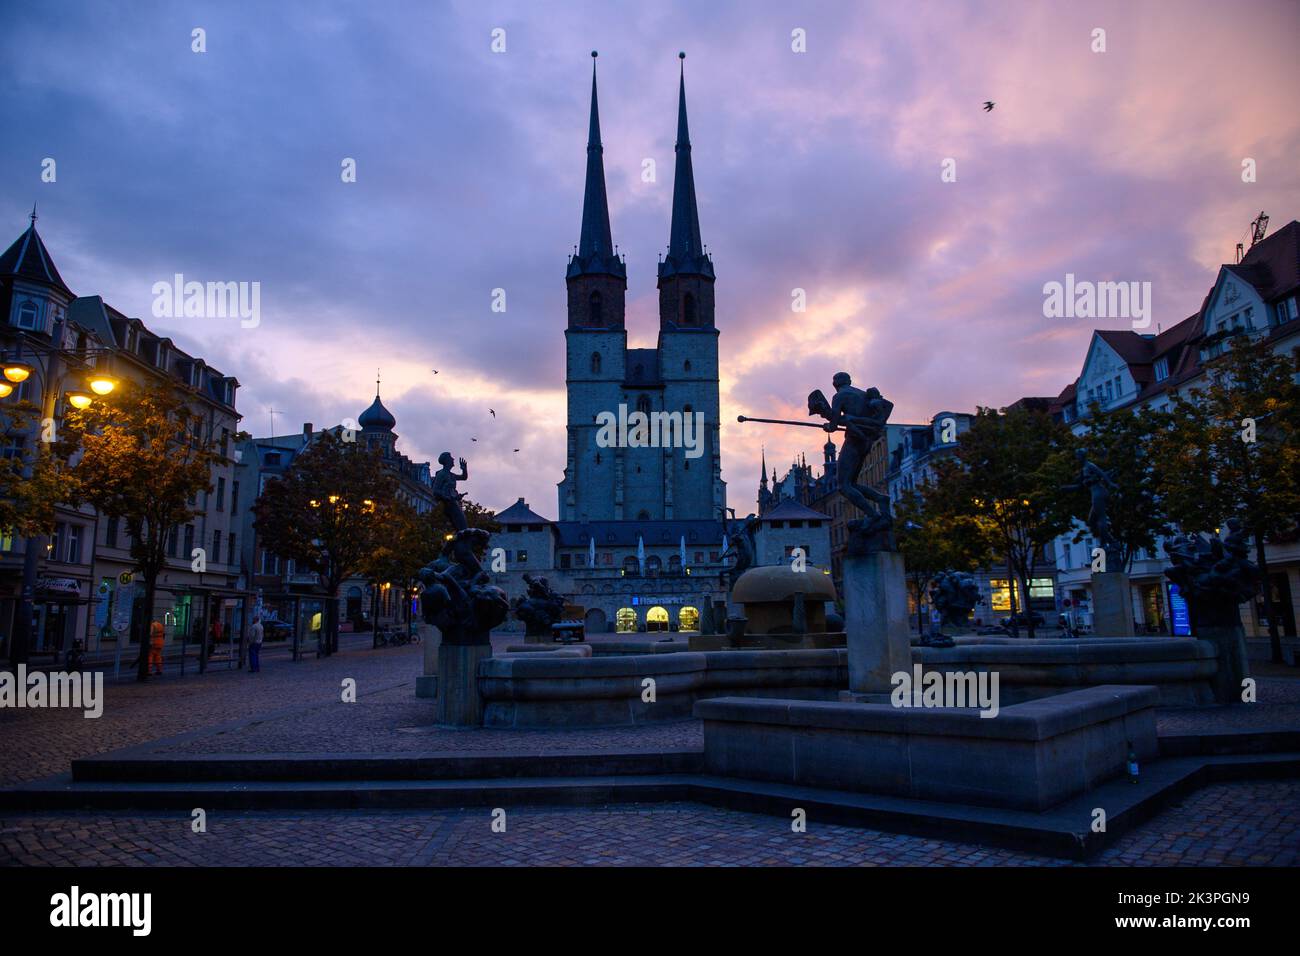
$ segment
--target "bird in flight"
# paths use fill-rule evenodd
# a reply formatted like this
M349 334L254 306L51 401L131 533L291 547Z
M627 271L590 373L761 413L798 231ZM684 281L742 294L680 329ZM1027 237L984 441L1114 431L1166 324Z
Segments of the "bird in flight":
M432 369L433 374L439 374L439 370L435 369Z
M516 453L517 453L521 450L519 448L515 448L513 451Z
M476 437L472 437L471 440L473 442L477 442L477 438Z
M495 410L490 408L489 411L493 418L497 417L496 416Z
M984 112L992 111L996 104L992 101L985 101L984 106Z

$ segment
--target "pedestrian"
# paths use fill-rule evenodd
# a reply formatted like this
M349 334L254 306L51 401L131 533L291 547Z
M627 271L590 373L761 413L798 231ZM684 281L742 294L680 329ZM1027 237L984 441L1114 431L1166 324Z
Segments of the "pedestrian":
M263 641L264 629L259 616L255 616L253 623L249 630L249 667L250 673L258 673L260 669L260 653Z
M161 621L153 620L150 626L149 668L151 673L161 676L163 672L163 659L164 629Z

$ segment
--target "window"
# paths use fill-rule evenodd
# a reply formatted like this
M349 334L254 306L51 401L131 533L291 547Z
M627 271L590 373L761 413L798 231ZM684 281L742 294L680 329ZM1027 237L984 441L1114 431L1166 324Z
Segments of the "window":
M642 413L649 414L651 410L651 403L648 395L642 394L637 398L637 411Z
M106 524L105 539L105 543L106 547L116 548L119 529L119 519L116 517L109 517Z
M590 361L590 369L592 374L600 374L602 367L602 360L601 355L597 352L593 352Z
M590 324L594 326L603 326L603 302L600 293L597 291L591 294L590 300Z
M1155 362L1154 369L1155 378L1157 382L1162 381L1169 376L1168 362L1168 358L1162 357Z
M692 370L692 365L690 359L684 361L684 371L688 372Z
M37 327L39 315L38 305L34 302L29 300L22 303L18 310L17 319L17 323L20 328L35 330Z
M81 559L81 530L80 526L73 525L68 527L67 544L67 563L72 564L79 564Z
M697 322L697 314L695 298L689 293L684 296L683 303L683 324L693 327Z
M240 484L238 481L233 481L231 488L230 509L233 515L238 510L238 503Z
M168 534L166 549L168 556L174 558L177 556L177 550L179 534L179 526L173 525Z
M277 555L266 550L261 551L262 563L262 574L272 576L278 575L279 571L279 560Z
M518 563L526 563L528 559L528 554L526 550L519 550L516 554L516 559Z
M228 535L227 564L232 565L236 565L236 545L237 535L233 532Z
M222 538L222 533L219 529L213 531L211 559L215 563L220 561Z
M217 480L216 501L216 510L219 512L224 511L226 478L220 476Z
M570 569L572 564L572 556L568 554L562 554L560 557L560 569Z
M66 526L60 522L55 525L54 532L47 547L48 556L55 561L59 561L61 550L61 543L66 534Z

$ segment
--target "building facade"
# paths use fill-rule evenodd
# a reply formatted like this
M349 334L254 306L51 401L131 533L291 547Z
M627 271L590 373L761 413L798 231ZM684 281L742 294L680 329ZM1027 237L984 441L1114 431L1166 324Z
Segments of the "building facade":
M1093 332L1080 374L1058 397L1063 419L1077 435L1086 432L1095 405L1099 414L1122 409L1166 409L1175 395L1185 395L1206 384L1206 364L1227 350L1238 337L1266 340L1281 354L1300 356L1300 327L1296 307L1300 294L1300 224L1293 220L1276 232L1257 241L1238 263L1221 265L1199 310L1170 328L1151 335L1131 330L1099 330ZM1169 564L1160 540L1154 550L1140 550L1129 568L1133 617L1139 633L1161 634L1184 633L1177 594L1163 574ZM1081 523L1054 542L1061 584L1069 604L1067 612L1085 632L1092 625L1091 554L1095 544ZM1266 542L1271 597L1278 612L1279 629L1286 639L1295 640L1300 608L1300 541L1293 538ZM1248 638L1262 639L1269 631L1262 599L1242 605L1242 617ZM1261 642L1250 641L1254 655Z
M35 655L63 653L79 638L90 652L109 650L129 640L133 616L163 622L166 644L196 643L219 621L222 635L238 634L243 627L246 592L240 564L240 510L248 505L235 474L234 450L240 417L235 405L239 382L178 348L174 342L106 304L100 296L75 296L63 281L35 227L35 214L30 227L0 258L0 328L7 357L21 357L37 370L11 397L51 409L55 426L63 419L65 390L78 387L91 369L136 384L166 383L186 395L201 421L204 436L218 446L224 458L214 467L209 490L194 498L195 518L172 534L167 543L167 565L159 580L154 608L144 608L142 582L132 574L131 544L124 525L89 508L59 507L54 535L30 543L7 534L0 539L0 626L6 639L13 631L26 545L42 549L34 599L35 617L29 648ZM14 456L32 436L8 436L5 454Z

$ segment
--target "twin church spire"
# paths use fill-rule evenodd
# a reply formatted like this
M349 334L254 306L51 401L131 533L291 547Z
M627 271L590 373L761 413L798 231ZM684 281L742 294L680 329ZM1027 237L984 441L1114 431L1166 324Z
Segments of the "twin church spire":
M613 246L603 164L603 147L600 130L595 61L597 53L592 51L593 69L585 187L581 232L578 247L568 266L568 278L586 275L606 275L626 280L626 266ZM679 53L682 67L679 83L678 117L670 242L667 255L659 264L659 279L682 275L690 275L714 279L713 267L702 244L691 157L684 83L684 53Z

